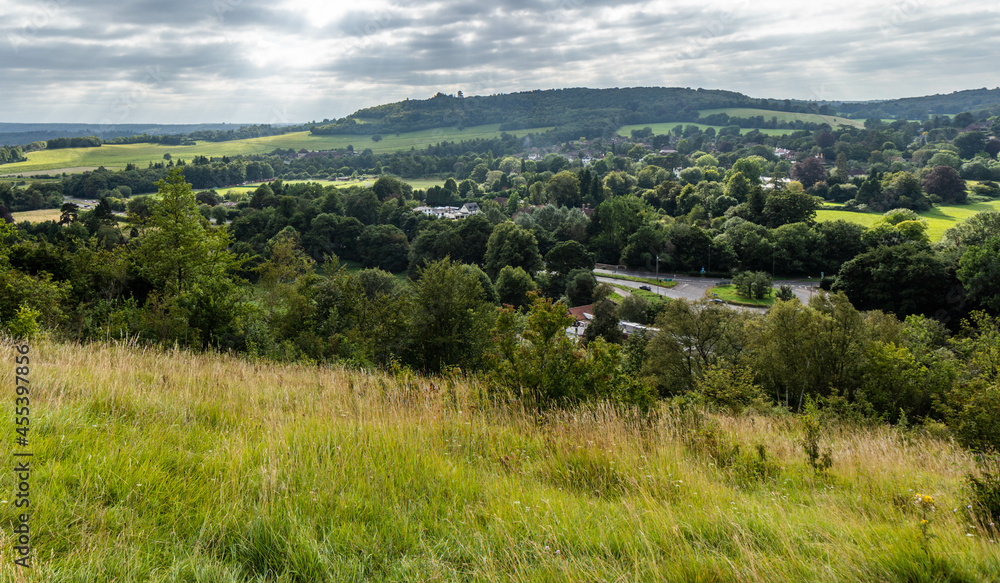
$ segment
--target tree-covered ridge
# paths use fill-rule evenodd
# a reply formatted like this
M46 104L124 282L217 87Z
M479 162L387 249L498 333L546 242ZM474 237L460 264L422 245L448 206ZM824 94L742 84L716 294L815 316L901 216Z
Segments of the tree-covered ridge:
M953 93L879 101L849 102L835 103L836 108L844 114L857 118L886 118L924 120L933 115L954 114L987 110L995 113L1000 112L1000 88L988 89L983 88L971 90L957 91Z
M623 125L675 121L763 128L817 129L811 125L780 123L769 125L766 119L735 119L730 123L727 116L717 115L711 119L698 120L698 110L732 107L745 107L784 112L838 114L859 119L884 118L924 120L933 115L987 110L994 111L1000 108L1000 89L963 91L949 94L885 101L857 102L809 102L800 100L755 98L731 91L682 88L640 87L603 89L574 88L467 97L439 93L429 99L413 99L361 109L334 122L313 127L315 134L357 134L366 135L416 131L444 127L460 127L497 123L505 130L554 126L562 139L602 136Z
M755 107L770 109L800 108L804 111L815 111L804 102L779 101L753 98L731 91L679 88L640 87L605 89L574 88L467 97L439 94L427 100L409 100L362 109L333 123L316 127L313 132L319 134L355 133L364 134L405 132L442 127L459 127L499 123L504 130L555 126L571 137L595 137L606 134L622 125L663 121L692 121L698 118L698 109L733 107Z

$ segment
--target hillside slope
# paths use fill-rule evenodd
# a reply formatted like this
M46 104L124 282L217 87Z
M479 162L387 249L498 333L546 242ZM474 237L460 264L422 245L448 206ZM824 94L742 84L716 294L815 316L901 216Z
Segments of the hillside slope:
M971 528L962 509L962 477L973 461L946 440L886 428L829 430L821 439L832 448L834 466L828 475L816 475L804 464L797 418L783 415L733 418L665 410L646 421L602 407L541 416L488 402L479 382L457 378L422 378L403 371L390 375L311 366L256 363L225 356L145 349L124 345L78 345L39 340L31 345L31 488L34 576L45 581L345 581L349 580L466 581L641 580L702 581L995 581L1000 575L1000 555L989 534ZM0 547L0 579L21 580L12 565L12 507L5 505ZM916 492L933 495L936 507L925 552L919 526L922 515L911 502ZM0 341L0 382L13 387L12 341ZM12 492L14 473L3 472L0 488Z

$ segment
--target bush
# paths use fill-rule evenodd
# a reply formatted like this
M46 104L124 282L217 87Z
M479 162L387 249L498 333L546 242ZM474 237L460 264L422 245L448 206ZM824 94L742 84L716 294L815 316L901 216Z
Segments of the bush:
M988 384L980 379L969 382L957 384L949 394L948 403L944 408L946 413L946 422L959 444L971 450L981 452L993 452L1000 451L1000 386Z
M992 525L1000 521L1000 456L995 455L982 457L976 461L980 471L979 477L973 474L966 474L966 482L969 492L969 501L974 511L983 522L987 522Z
M776 477L780 470L779 465L768 457L767 449L764 444L758 444L750 451L743 449L742 444L721 430L715 420L705 423L702 428L686 434L685 441L688 448L697 455L708 457L714 465L734 482L741 484L760 482Z
M26 305L21 305L17 310L16 315L2 327L15 339L29 339L36 335L39 331L40 327L38 321L40 316L40 312Z
M749 410L762 410L768 407L761 386L755 383L753 371L745 368L733 368L709 367L697 382L695 390L709 406L727 411L731 414L737 415Z
M802 421L803 432L802 445L807 458L808 463L818 475L827 471L833 465L832 456L832 451L829 447L825 451L821 451L820 442L821 425L817 412L814 410L804 414Z

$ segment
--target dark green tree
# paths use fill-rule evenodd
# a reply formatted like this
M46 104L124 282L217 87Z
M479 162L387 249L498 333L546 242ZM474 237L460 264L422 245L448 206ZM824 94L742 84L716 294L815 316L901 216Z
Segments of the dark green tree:
M923 189L927 194L939 196L943 202L956 204L965 204L967 199L966 183L955 169L949 166L936 166L926 175L921 183Z
M537 240L533 234L511 222L506 222L496 226L493 230L487 243L484 270L495 280L503 266L520 267L530 275L542 268L542 259L539 253Z
M411 319L413 360L425 370L438 371L447 366L460 366L464 368L475 369L482 365L482 353L488 343L488 331L492 323L495 308L486 301L478 276L461 265L445 259L430 264L420 271L419 278L414 285L413 307Z
M981 246L975 245L968 247L960 259L957 276L967 290L969 300L995 313L1000 312L1000 236L994 236Z
M496 280L494 286L499 303L517 308L525 308L530 304L529 293L536 290L537 286L529 274L519 267L512 267L508 265L502 268Z
M892 246L881 246L857 256L843 265L832 287L832 291L843 291L858 310L881 310L891 312L901 317L912 314L931 314L941 305L948 282L944 265L936 255L924 246L913 243L904 243Z

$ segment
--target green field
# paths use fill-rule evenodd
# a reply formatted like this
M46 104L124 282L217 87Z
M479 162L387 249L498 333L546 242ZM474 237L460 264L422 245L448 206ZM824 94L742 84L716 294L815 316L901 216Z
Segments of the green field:
M778 121L792 122L799 120L807 123L828 124L835 128L839 125L845 125L858 128L864 128L864 121L850 119L842 117L816 114L795 113L751 108L721 108L715 109L698 110L701 117L719 113L725 113L731 117L738 117L747 118L761 115L766 121L776 117Z
M958 223L967 219L980 212L987 211L1000 211L1000 200L964 205L936 205L929 211L919 213L928 223L928 236L932 242L939 241L947 230ZM834 210L818 210L817 215L817 221L824 221L843 220L869 227L882 218L882 214L863 213Z
M703 124L687 122L666 122L662 123L654 123L638 124L623 126L617 131L618 135L627 137L631 135L631 130L640 130L647 127L651 128L654 134L668 134L678 125L685 126L695 126L704 131L710 128L721 130L724 126L715 126ZM790 133L793 130L775 129L761 129L760 132L766 135L782 135ZM741 129L741 134L745 134L752 129Z
M202 142L189 146L172 146L156 144L105 145L95 148L80 148L45 150L26 154L27 161L0 166L0 174L32 173L47 170L77 169L83 167L120 168L131 162L144 168L150 162L162 162L164 153L170 153L173 159L191 160L196 156L220 157L224 155L242 155L265 154L277 148L319 150L342 149L351 144L357 152L370 147L374 153L386 153L414 147L418 149L444 141L453 141L495 138L500 136L499 123L462 129L443 128L383 136L381 141L373 142L369 136L353 135L313 136L308 131L225 142ZM551 128L538 128L506 132L515 135L543 132Z

